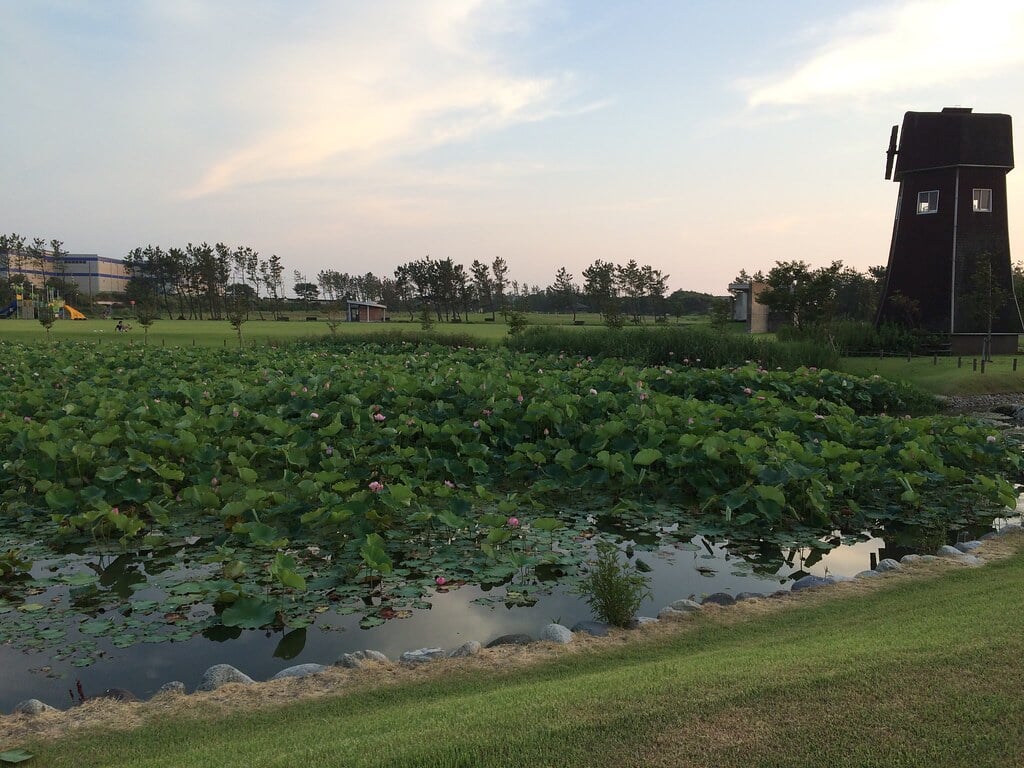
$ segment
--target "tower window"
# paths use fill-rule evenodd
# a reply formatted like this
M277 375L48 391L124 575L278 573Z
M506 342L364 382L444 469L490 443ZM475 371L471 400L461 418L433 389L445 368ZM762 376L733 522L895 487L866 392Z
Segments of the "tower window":
M992 212L992 189L973 189L972 196L972 204L974 212Z
M932 190L930 191L923 191L918 193L917 210L917 214L927 214L936 213L938 209L938 204L939 190Z

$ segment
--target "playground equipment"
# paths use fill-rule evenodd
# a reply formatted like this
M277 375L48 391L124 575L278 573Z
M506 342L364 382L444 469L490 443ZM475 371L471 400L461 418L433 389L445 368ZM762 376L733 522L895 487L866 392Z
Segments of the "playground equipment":
M0 319L13 317L23 319L36 319L40 307L47 306L53 311L55 318L61 319L80 320L88 319L83 313L66 303L63 299L54 298L47 302L36 300L21 294L16 294L15 299L8 305L0 310Z

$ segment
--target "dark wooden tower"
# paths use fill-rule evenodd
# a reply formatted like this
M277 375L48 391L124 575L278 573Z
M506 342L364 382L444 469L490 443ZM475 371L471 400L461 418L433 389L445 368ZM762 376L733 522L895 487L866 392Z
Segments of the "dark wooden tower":
M1010 115L973 113L970 108L946 108L939 112L906 112L896 148L898 126L892 126L885 177L900 183L886 279L877 321L911 325L951 337L954 351L977 354L991 329L993 352L1016 351L1018 334L1024 330L1013 288L1008 229L1006 175L1014 166Z

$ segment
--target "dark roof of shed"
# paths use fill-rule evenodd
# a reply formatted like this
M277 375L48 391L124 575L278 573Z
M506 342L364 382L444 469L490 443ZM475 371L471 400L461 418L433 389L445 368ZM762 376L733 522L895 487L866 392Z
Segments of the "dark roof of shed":
M904 173L953 166L986 166L1010 169L1014 168L1011 117L1005 114L975 113L966 108L948 108L940 112L905 112L900 138L894 180L899 181Z

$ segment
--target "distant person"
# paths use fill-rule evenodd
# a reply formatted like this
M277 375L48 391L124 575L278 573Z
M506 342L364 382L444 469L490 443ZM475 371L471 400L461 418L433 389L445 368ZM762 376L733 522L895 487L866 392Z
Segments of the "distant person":
M126 330L123 321L119 320L116 326L116 331L120 333L120 332L124 332Z

